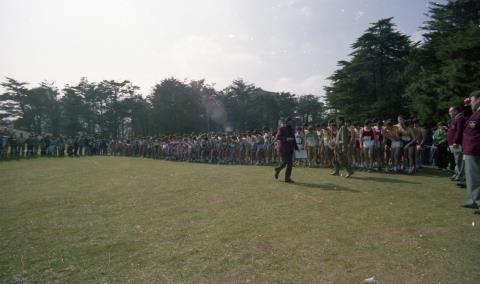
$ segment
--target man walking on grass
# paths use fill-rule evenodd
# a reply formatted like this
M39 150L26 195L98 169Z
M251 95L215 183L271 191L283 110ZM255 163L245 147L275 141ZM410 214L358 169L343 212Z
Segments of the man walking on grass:
M281 155L282 159L282 164L278 167L275 168L275 178L277 179L282 169L286 167L285 178L285 182L289 183L293 183L291 176L293 164L293 158L294 150L299 150L295 140L295 134L294 130L292 126L293 122L291 116L285 120L285 125L279 128L277 133L276 140L279 140L279 151Z

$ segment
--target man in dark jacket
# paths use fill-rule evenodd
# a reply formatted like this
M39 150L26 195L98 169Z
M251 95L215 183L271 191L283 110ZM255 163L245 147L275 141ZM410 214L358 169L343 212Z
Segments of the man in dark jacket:
M275 178L277 179L282 169L286 167L285 178L285 182L289 183L293 183L293 180L291 179L291 175L293 163L293 158L294 150L298 150L298 147L296 143L294 130L292 126L292 120L290 117L285 120L285 126L280 127L277 133L276 140L279 140L279 149L282 159L282 164L278 167L275 168Z

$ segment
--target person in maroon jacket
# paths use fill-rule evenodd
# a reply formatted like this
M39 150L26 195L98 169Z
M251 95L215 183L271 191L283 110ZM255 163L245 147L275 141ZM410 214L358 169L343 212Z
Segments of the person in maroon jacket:
M477 209L475 213L480 215L479 205L480 207L480 89L470 94L469 102L472 110L472 114L466 122L463 134L463 140L462 144L465 166L465 173L467 189L470 199L466 204L462 205L463 207Z
M290 117L285 120L285 126L280 127L277 133L276 140L279 140L279 150L281 154L282 160L282 164L275 168L275 178L277 179L282 169L286 167L285 178L285 182L289 183L293 183L293 180L291 179L291 175L293 164L293 158L294 150L298 150L298 147L296 143L294 130L292 126L293 122Z
M461 146L462 144L463 132L465 124L465 119L459 107L451 107L449 110L449 114L452 120L448 128L447 140L449 147L451 153L453 153L455 162L455 170L454 175L450 178L454 181L460 182L464 181L464 165L462 151Z

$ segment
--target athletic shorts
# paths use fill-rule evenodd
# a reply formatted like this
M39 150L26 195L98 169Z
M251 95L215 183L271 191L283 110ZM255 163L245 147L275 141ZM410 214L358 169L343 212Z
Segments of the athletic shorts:
M403 141L399 140L395 141L392 141L391 144L391 148L394 149L402 148L403 146Z
M319 144L318 143L312 142L308 142L308 140L306 144L308 148L309 147L315 147Z
M365 148L369 149L374 147L375 145L375 141L373 140L365 140L363 143L364 148Z

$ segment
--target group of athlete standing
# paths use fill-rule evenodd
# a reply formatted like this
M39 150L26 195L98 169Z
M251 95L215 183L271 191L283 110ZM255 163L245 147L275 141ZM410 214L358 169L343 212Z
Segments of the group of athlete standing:
M220 133L214 132L185 135L173 135L154 138L148 137L133 139L102 139L80 135L73 138L42 136L25 138L22 136L3 136L0 154L5 158L33 157L37 155L48 156L70 156L93 155L132 156L205 163L270 165L281 162L279 150L281 141L277 137L278 131L265 128L257 131ZM397 172L413 173L419 165L418 161L417 149L423 145L424 130L414 121L408 121L400 117L395 125L389 121L383 122L368 119L363 123L345 121L345 127L349 140L342 142L346 149L346 160L351 167L363 168L367 170L391 170ZM317 167L333 167L335 163L335 150L340 145L336 135L342 125L333 120L324 125L305 125L294 129L294 137L299 150L293 158L296 166Z
M220 133L214 132L185 135L173 135L154 138L150 137L131 139L107 139L90 137L82 135L71 138L44 136L3 136L0 152L0 156L13 158L43 156L69 156L96 155L129 156L203 163L271 165L281 163L282 142L279 136L279 130L270 130L265 128L257 131ZM338 174L338 165L341 164L348 169L361 168L370 171L374 170L413 173L421 164L420 153L426 133L415 120L409 121L400 116L394 124L390 121L367 120L362 123L340 120L332 120L324 125L305 125L295 128L291 127L293 137L298 151L292 154L292 163L297 166L314 167L333 167L337 170L332 174ZM290 118L289 123L294 123Z
M306 152L306 156L303 163L311 167L319 166L334 167L333 175L339 175L341 167L346 170L345 178L350 177L353 173L353 168L360 168L370 171L376 170L392 171L397 173L401 172L412 174L421 166L421 152L426 136L426 130L419 125L418 120L406 120L400 115L395 124L391 121L366 120L362 123L345 120L341 117L335 121L331 120L326 127L305 125L301 128L297 128L293 133L292 121L289 117L280 129L276 139L280 144L280 151L287 162L275 169L275 177L278 178L279 172L283 167L287 167L285 181L290 181L289 160L295 157L297 153ZM291 158L286 154L284 148L293 154ZM302 163L297 159L296 163Z
M369 171L376 170L387 170L397 172L413 173L421 164L418 150L422 149L426 136L425 128L420 127L417 120L406 120L400 115L394 125L392 121L365 120L362 124L341 118L335 121L330 121L326 127L317 126L315 130L312 126L297 129L295 133L296 143L300 150L305 149L307 153L306 165L311 166L334 166L336 157L335 153L341 150L346 164L350 167L364 168Z

